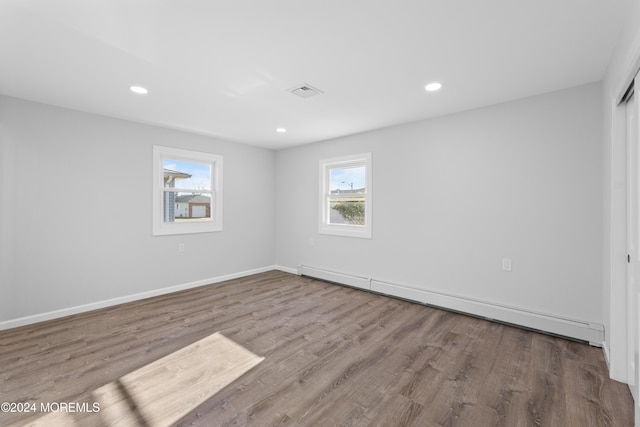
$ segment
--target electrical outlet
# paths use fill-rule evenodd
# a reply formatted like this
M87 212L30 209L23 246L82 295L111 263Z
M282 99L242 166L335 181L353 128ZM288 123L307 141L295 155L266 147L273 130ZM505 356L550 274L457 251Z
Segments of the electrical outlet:
M184 243L179 243L178 248L178 252L183 253L185 251L185 247Z
M511 258L503 258L502 261L502 270L506 272L511 272L512 270L512 262Z

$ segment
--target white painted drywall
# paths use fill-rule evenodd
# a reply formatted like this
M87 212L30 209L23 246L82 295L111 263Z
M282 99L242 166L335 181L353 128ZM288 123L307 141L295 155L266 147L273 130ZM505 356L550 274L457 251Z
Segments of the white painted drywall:
M2 156L2 194L0 209L2 232L2 301L9 301L0 314L0 321L43 313L273 265L274 261L275 169L275 152L268 150L209 138L0 96ZM154 144L216 153L224 156L224 232L215 233L152 237L152 148ZM178 243L185 243L185 253L178 253Z
M5 141L2 111L0 108L0 297L0 313L9 313L11 305L12 291L9 284L12 283L12 254L10 248L10 243L12 240L12 233L11 220L12 212L9 203L13 193L13 187L11 184L14 175L11 160L11 151L9 146Z
M605 350L609 357L610 377L623 382L627 381L627 370L626 283L626 145L625 111L623 107L618 107L616 101L618 93L627 72L638 57L640 46L640 2L633 2L632 10L624 24L620 39L603 81L603 175L604 182L603 273L603 314L605 329Z
M375 131L277 152L277 201L276 264L288 267L303 264L526 309L558 316L598 323L602 322L602 120L601 84L596 83L435 119ZM373 183L375 194L373 209L373 236L371 240L318 234L318 163L319 159L370 151L373 156ZM513 272L501 272L502 257L513 259ZM424 102L438 102L436 96Z

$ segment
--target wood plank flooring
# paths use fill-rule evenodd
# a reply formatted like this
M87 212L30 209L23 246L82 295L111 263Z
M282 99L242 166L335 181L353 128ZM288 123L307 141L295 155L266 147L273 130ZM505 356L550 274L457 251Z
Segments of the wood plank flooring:
M277 271L257 275L0 332L0 402L81 402L86 402L96 390L185 347L218 332L264 360L228 386L181 412L182 418L170 425L237 426L349 426L633 426L633 402L626 385L610 380L601 350L573 342L424 306ZM22 424L43 414L0 413L0 425ZM85 425L79 418L75 425Z
M257 356L217 332L173 353L157 360L95 390L75 398L74 401L84 402L91 411L57 412L36 415L33 420L29 419L26 424L36 427L78 425L99 427L103 425L112 425L120 427L138 427L142 424L149 427L157 427L170 425L189 413L192 407L203 402L261 362L263 358ZM24 420L19 420L16 425L24 424Z

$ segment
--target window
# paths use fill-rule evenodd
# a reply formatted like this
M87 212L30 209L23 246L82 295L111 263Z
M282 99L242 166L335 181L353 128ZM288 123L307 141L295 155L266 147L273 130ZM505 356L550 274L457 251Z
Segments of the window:
M222 173L223 159L221 155L158 146L154 146L153 153L154 160L153 211L153 235L162 235L196 233L222 231Z
M371 210L372 202L371 169L371 153L328 159L320 161L320 224L319 233L354 237L371 238L372 223Z

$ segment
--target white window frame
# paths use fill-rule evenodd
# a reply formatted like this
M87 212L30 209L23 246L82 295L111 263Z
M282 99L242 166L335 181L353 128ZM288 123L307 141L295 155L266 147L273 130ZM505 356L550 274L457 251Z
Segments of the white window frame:
M215 232L223 231L223 156L215 154L155 145L153 145L153 236ZM211 190L204 191L211 195L211 221L193 222L164 222L164 193L167 191L164 186L164 169L163 162L166 158L190 162L211 164ZM179 188L170 190L176 192ZM193 191L190 189L182 191Z
M319 179L320 186L319 191L320 198L319 203L319 234L325 234L349 237L368 238L372 238L372 202L373 198L372 175L372 153L365 153L320 160L319 165L320 172ZM329 170L337 168L343 168L355 167L359 166L365 166L365 225L337 224L329 224L330 209L329 205L330 191L330 175Z

